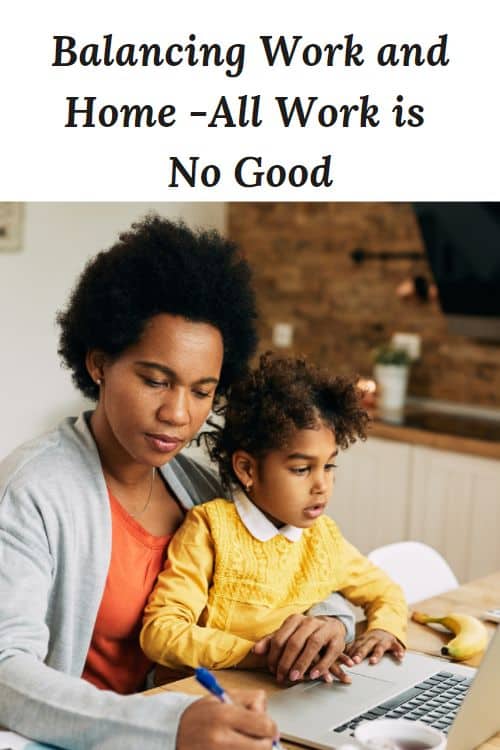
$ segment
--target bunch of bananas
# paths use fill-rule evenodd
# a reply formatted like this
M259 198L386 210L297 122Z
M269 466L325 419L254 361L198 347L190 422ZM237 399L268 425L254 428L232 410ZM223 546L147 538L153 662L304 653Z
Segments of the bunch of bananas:
M417 622L422 624L433 623L439 623L453 633L456 636L450 640L447 645L442 647L441 652L444 655L449 656L453 659L459 661L468 659L485 649L488 642L488 638L487 631L483 623L477 618L470 615L453 613L447 615L442 617L433 617L423 613L417 612L413 612L412 619Z

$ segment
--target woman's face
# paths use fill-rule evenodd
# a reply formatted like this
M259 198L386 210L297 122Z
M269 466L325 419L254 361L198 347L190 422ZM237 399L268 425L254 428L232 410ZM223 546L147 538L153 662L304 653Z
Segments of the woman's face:
M92 419L92 425L99 447L108 451L118 459L153 466L159 466L170 460L196 435L210 412L223 361L223 341L220 332L209 324L189 321L179 316L160 314L150 319L139 342L126 350L116 359L112 360L99 352L91 352L87 359L88 371L95 380L101 380L99 401Z

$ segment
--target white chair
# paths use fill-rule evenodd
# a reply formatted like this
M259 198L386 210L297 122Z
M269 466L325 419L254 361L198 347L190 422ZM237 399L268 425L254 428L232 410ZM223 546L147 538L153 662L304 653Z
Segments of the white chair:
M407 600L410 604L439 594L459 586L457 579L445 559L433 548L423 543L412 541L404 541L380 547L371 552L368 557L372 562L383 570L396 582L401 586Z

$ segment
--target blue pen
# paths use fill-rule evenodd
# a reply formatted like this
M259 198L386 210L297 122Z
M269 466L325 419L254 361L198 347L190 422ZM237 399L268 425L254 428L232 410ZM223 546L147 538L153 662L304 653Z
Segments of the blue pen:
M204 668L197 668L195 671L195 678L200 684L223 703L232 704L232 700L227 694L217 681L211 672ZM279 740L274 740L272 745L275 750L283 750L282 746Z

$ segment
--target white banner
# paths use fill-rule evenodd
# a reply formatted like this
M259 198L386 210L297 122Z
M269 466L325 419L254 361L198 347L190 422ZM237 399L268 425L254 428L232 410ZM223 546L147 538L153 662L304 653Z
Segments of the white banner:
M0 101L0 200L157 200L174 201L283 200L300 201L363 200L499 200L499 100L498 93L498 0L477 0L473 3L448 0L374 0L238 3L221 0L176 3L87 0L84 4L55 0L49 3L11 3L0 23L0 63L2 67L2 94Z

